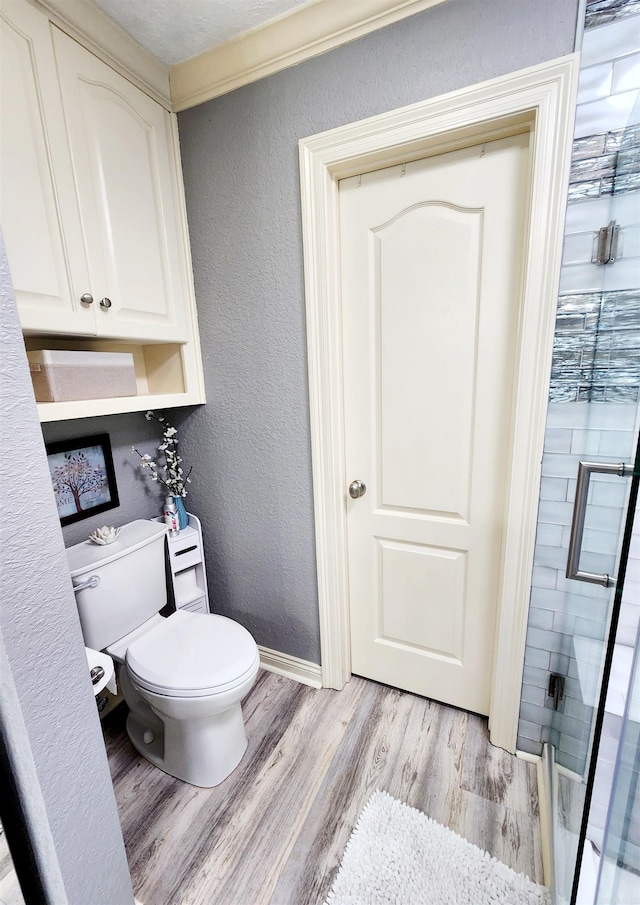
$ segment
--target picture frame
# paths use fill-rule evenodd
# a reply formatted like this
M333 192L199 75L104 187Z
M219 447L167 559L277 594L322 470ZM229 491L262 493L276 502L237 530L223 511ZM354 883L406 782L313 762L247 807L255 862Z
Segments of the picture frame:
M119 500L109 434L105 433L46 443L47 458L60 521L63 526L85 519L118 506Z

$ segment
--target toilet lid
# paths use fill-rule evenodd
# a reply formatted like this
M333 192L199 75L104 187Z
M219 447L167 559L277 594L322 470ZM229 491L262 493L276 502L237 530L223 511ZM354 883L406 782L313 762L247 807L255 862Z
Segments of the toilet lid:
M144 688L157 693L173 696L196 696L228 690L244 682L260 662L256 642L247 630L232 620L219 615L196 613L179 610L129 646L126 655L126 664L135 681Z

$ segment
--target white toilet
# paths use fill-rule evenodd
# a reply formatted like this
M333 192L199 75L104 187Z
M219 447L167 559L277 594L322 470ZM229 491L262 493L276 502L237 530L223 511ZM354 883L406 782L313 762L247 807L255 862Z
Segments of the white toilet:
M133 745L145 758L165 772L196 786L211 787L221 783L238 765L248 745L240 703L254 685L259 667L259 653L254 639L246 629L226 617L180 610L165 618L158 613L167 603L164 550L165 525L158 522L139 520L123 526L115 543L103 546L87 541L66 549L85 643L89 648L105 651L122 665L118 676L130 711L126 728Z

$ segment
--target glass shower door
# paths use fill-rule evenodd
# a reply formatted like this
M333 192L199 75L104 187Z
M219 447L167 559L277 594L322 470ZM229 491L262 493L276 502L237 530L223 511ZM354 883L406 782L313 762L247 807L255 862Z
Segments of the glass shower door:
M558 682L553 699L549 751L555 762L554 779L556 806L553 830L556 902L589 905L595 901L595 876L590 893L584 879L578 900L578 871L585 844L598 855L603 849L609 801L607 784L600 783L593 794L597 753L604 728L605 736L600 759L608 757L609 725L622 718L624 696L616 684L624 681L610 665L632 651L634 640L622 637L630 651L616 650L615 635L619 620L622 590L619 579L624 576L628 544L628 507L638 439L640 384L640 269L639 262L640 218L638 166L640 131L640 110L634 110L627 128L578 142L577 167L581 154L608 153L613 161L608 190L603 191L602 179L597 202L578 198L567 217L594 210L601 218L601 228L593 235L593 255L602 261L583 268L586 290L560 295L554 364L557 387L562 385L562 369L579 346L580 384L572 405L563 407L563 427L571 426L574 475L569 479L574 506L571 530L565 529L562 546L567 547L568 573L556 586L563 591L563 649L556 661ZM589 148L590 140L602 141L602 148ZM563 318L569 329L562 334ZM609 842L615 837L611 824Z
M631 677L624 715L623 730L617 759L609 811L600 861L596 905L609 905L616 902L638 902L640 882L640 650L636 641L631 672ZM640 549L640 524L636 529L636 545Z
M605 436L608 442L618 441L621 448L615 462L605 462L602 456L589 456L597 461L581 460L581 481L576 479L577 502L574 510L573 537L577 544L579 570L575 580L566 578L565 606L573 631L566 635L564 674L558 673L561 688L551 722L551 743L553 750L556 800L554 834L556 902L561 903L576 902L577 888L576 866L581 863L585 839L597 852L602 849L608 801L594 798L592 794L598 746L608 713L621 716L621 690L616 687L617 677L610 672L615 649L612 639L618 622L621 588L617 579L626 566L625 523L631 481L616 473L621 462L628 463L627 475L633 471L630 443L636 431L622 429L626 407L621 407L619 420L614 420ZM585 442L603 444L603 428L585 429ZM589 468L613 466L614 474L591 472L587 485L586 478ZM626 417L636 416L636 407ZM586 505L581 513L580 498ZM581 531L581 515L585 519Z

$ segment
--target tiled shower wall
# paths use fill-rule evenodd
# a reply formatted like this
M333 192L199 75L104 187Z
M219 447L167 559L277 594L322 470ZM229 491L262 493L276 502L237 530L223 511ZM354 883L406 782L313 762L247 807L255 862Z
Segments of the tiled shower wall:
M632 459L637 428L640 384L640 90L640 1L632 0L589 0L587 6L571 177L549 399L517 748L539 755L545 740L554 743L560 763L581 773L588 747L595 690L578 670L575 638L588 653L590 643L597 652L606 632L610 593L599 586L567 581L565 573L577 469L580 458L615 462ZM589 513L585 530L581 568L597 572L614 572L628 482L602 476L592 478ZM622 226L617 261L604 267L591 263L595 232L614 218ZM619 639L633 645L640 607L625 595ZM561 722L547 692L551 671L567 676Z

